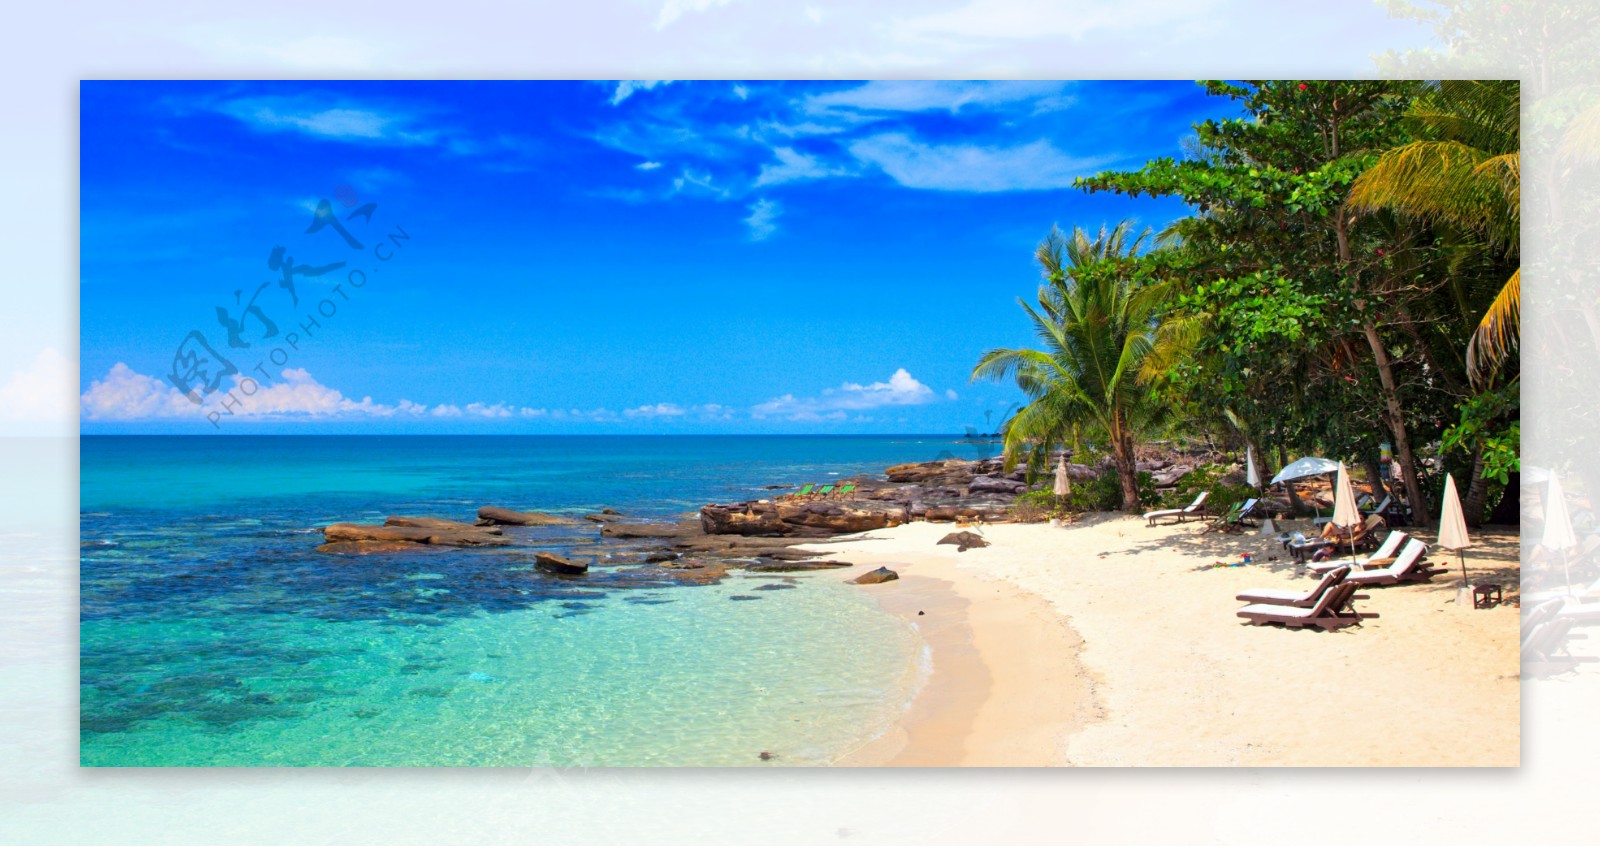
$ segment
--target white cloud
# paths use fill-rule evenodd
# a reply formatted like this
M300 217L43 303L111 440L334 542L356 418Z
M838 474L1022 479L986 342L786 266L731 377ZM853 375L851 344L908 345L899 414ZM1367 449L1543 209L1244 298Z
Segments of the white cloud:
M659 85L669 84L672 80L620 80L617 85L609 102L612 106L617 106L637 92L652 89Z
M913 377L905 368L899 368L886 381L864 384L846 382L836 389L826 389L817 397L799 398L790 393L754 406L751 411L754 418L781 417L797 421L845 420L848 412L892 406L922 405L937 401L937 396L933 390Z
M854 88L822 93L805 98L804 105L809 112L845 110L881 112L959 111L965 107L984 109L1008 108L1024 104L1033 113L1065 108L1074 101L1067 91L1071 83L1060 81L871 81Z
M956 391L952 389L947 389L945 393L946 398L953 401L959 399Z
M293 368L282 371L279 379L267 383L236 373L227 389L210 394L203 405L194 404L167 381L138 373L120 361L80 396L80 412L85 420L128 421L186 418L204 420L213 412L224 417L251 417L274 420L317 418L467 417L493 419L544 416L547 411L500 403L441 404L433 407L404 399L393 405L374 402L370 396L355 400L318 381L307 370Z
M861 139L849 145L850 152L863 162L876 166L902 185L910 188L978 192L1056 189L1070 187L1074 179L1109 161L1105 158L1076 158L1068 156L1043 139L1024 145L1006 148L961 144L939 145L919 142L904 134L892 133Z
M850 172L842 167L829 167L816 158L787 147L780 147L773 150L777 162L764 164L754 184L760 186L846 175Z
M663 29L687 13L704 13L714 8L728 5L733 0L666 0L663 4L655 24L657 30Z
M777 230L776 220L782 212L781 204L769 199L763 198L757 200L748 207L750 214L744 219L744 223L748 226L750 239L754 241L763 241L772 236Z
M416 128L417 116L403 112L310 94L290 96L267 96L242 98L221 102L216 110L264 132L297 132L325 139L399 145L429 145L440 141L441 133L436 130Z
M712 175L708 172L695 172L685 167L679 177L673 178L673 193L698 194L708 195L717 199L726 199L731 195L728 189L719 187L714 184Z
M655 170L661 167L661 163L656 161L646 161L635 165L635 168L642 171L650 171Z
M75 364L53 348L45 348L26 367L12 372L0 386L0 421L34 423L70 423L73 419L73 397L77 380Z
M687 411L683 407L673 403L658 403L653 405L646 405L626 410L622 413L627 417L636 418L675 417L685 415Z

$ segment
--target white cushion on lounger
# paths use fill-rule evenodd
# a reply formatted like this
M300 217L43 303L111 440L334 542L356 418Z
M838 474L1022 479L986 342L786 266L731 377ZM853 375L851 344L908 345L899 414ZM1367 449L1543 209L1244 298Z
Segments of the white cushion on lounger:
M1307 618L1311 617L1315 610L1310 607L1299 607L1269 604L1252 604L1238 610L1238 614L1256 614L1271 615L1276 617Z

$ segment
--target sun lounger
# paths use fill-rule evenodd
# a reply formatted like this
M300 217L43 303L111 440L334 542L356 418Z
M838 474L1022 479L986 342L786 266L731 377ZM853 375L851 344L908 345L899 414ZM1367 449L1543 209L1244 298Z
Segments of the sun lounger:
M835 485L831 483L822 486L814 491L811 496L813 499L827 496L835 490Z
M1247 522L1248 517L1255 508L1258 501L1255 497L1231 507L1208 524L1206 531L1240 532L1244 527L1252 525Z
M1192 516L1197 517L1205 514L1203 505L1210 491L1201 491L1190 505L1179 509L1170 509L1158 510L1145 513L1144 517L1147 521L1147 526L1153 526L1158 519L1165 518L1177 518L1178 522L1184 522Z
M840 486L836 494L837 497L844 497L850 495L857 487L857 485L853 483L848 483Z
M1426 582L1438 575L1448 572L1446 568L1434 568L1421 560L1429 547L1423 542L1414 538L1407 542L1401 553L1392 564L1387 567L1356 572L1347 576L1345 583L1364 586L1375 585L1390 585L1412 582Z
M800 488L798 491L794 492L789 496L798 498L810 495L815 487L815 483L809 483Z
M1237 615L1253 625L1277 623L1290 628L1315 627L1331 631L1345 626L1356 625L1365 619L1378 617L1377 613L1361 613L1354 610L1353 601L1366 597L1355 593L1357 586L1345 581L1329 588L1320 595L1312 606L1302 607L1264 603L1251 604L1239 609Z
M1521 626L1521 667L1524 676L1542 677L1574 670L1579 662L1566 651L1566 644L1570 639L1583 637L1569 632L1578 622L1561 614L1570 606L1566 599L1558 598L1537 604L1529 609Z
M1192 503L1182 508L1157 510L1145 513L1144 517L1149 525L1153 525L1156 520L1169 517L1175 517L1181 522L1193 516L1205 515L1204 504L1210 491L1202 491L1196 497Z
M1310 558L1317 551L1326 548L1341 546L1363 548L1372 544L1379 529L1383 527L1383 518L1379 515L1370 515L1360 524L1356 526L1352 537L1341 539L1316 539L1301 543L1288 545L1288 552L1296 561L1303 562Z
M1251 589L1237 595L1236 599L1247 603L1304 607L1314 606L1324 593L1341 583L1351 570L1347 566L1330 570L1315 587L1308 591L1298 591L1291 589Z
M1311 562L1308 568L1317 573L1324 573L1342 567L1365 567L1369 565L1389 565L1397 555L1401 545L1408 537L1407 533L1396 530L1388 533L1381 545L1368 557L1347 557L1320 562Z

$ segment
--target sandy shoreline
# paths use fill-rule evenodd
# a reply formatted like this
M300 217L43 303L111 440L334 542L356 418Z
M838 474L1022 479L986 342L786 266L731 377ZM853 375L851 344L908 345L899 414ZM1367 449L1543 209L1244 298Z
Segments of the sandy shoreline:
M837 762L842 765L1101 766L1289 765L1294 766L1516 766L1520 759L1518 609L1512 604L1489 610L1458 609L1453 575L1428 584L1369 589L1358 608L1381 617L1334 633L1245 626L1235 615L1235 593L1253 587L1310 587L1275 543L1258 535L1203 534L1199 523L1148 529L1140 518L1096 516L1066 528L1033 523L992 525L982 530L992 546L962 552L935 544L953 525L914 523L807 546L860 566L841 573L842 579L883 564L901 573L899 581L866 587L885 608L916 625L932 653L932 670L923 688L892 730ZM1493 578L1515 598L1518 549L1514 532L1481 532L1467 562L1474 579ZM1202 566L1254 552L1257 564L1230 569Z

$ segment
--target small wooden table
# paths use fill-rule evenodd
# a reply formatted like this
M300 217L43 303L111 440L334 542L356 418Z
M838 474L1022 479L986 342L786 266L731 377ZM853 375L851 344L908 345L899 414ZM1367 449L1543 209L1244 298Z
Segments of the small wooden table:
M1491 608L1503 602L1502 585L1498 583L1483 583L1473 586L1473 604L1475 609Z

